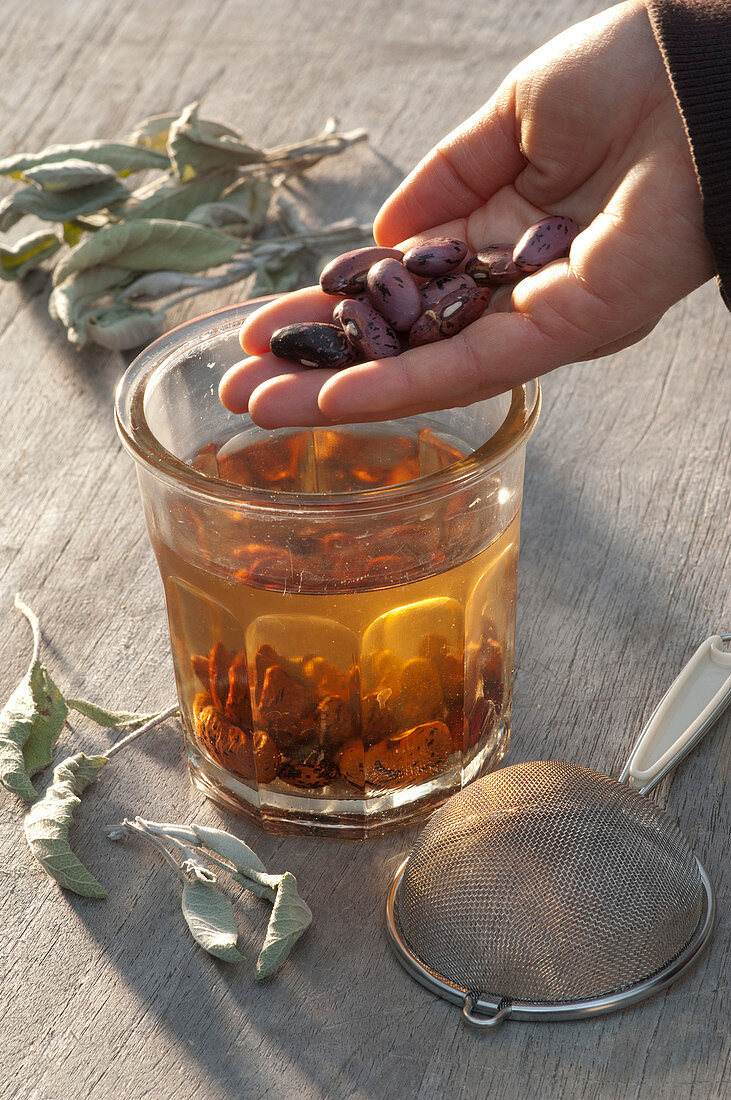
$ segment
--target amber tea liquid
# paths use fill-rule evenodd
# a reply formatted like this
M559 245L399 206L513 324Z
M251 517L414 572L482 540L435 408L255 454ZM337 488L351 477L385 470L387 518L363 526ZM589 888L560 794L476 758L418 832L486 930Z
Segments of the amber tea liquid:
M259 518L243 517L234 508L216 521L193 499L170 519L174 537L150 529L162 573L170 617L174 659L193 777L209 794L284 832L304 822L331 830L373 831L373 822L388 827L414 815L410 807L417 803L424 812L503 756L509 735L519 524L517 508L507 524L493 529L489 495L449 494L401 522L372 524L343 508L343 494L405 484L451 466L468 452L458 441L422 428L409 431L402 425L309 430L267 435L255 429L207 444L190 461L206 475L266 492L319 494L334 506L332 523L313 523L306 514L286 523L264 504Z

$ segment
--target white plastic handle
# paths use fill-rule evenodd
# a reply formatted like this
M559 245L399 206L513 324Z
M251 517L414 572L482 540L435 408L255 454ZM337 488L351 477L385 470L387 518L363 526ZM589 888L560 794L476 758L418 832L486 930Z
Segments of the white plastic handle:
M679 762L705 734L731 701L731 652L723 649L723 641L729 639L728 635L716 635L703 642L675 680L654 711L639 738L620 778L645 792L657 785L667 772Z

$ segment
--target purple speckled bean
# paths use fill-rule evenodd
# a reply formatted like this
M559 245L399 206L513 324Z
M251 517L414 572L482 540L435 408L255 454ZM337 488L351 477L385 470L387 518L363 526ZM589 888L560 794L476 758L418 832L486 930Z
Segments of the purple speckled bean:
M509 244L492 244L478 251L476 255L469 260L465 267L465 271L472 277L477 285L499 285L513 282L521 278L524 272L517 267L513 260L513 246Z
M339 369L354 362L355 354L344 333L340 327L329 324L312 322L292 324L279 329L273 333L270 343L270 350L276 357L296 362L305 367Z
M468 247L465 242L457 239L440 237L421 242L410 249L404 254L403 261L405 267L414 274L428 277L444 274L451 271L461 263L468 251Z
M369 269L366 283L367 291L371 303L396 330L408 330L421 312L421 301L418 287L398 259L388 258L379 261Z
M513 261L520 270L527 273L535 272L554 260L567 256L571 243L580 231L580 227L572 217L556 215L547 217L530 227L516 245L513 252Z
M454 292L443 299L435 306L425 311L414 323L409 334L409 344L414 347L449 338L482 316L487 306L491 293L488 288L477 287L473 290Z
M345 253L335 258L322 270L319 281L321 289L328 294L346 297L351 297L364 291L368 270L380 260L388 258L400 261L404 253L399 250L372 246Z
M333 314L335 320L340 323L347 338L357 352L367 360L386 358L400 354L401 348L398 336L385 319L368 301L364 302L354 299L344 299L336 307Z
M449 294L459 291L474 289L477 283L467 274L457 273L436 276L423 285L420 290L422 311L432 307Z
M341 327L340 314L341 306L344 301L353 301L365 304L370 307L370 300L365 292L364 293L351 296L347 298L338 301L333 310L332 321L336 326Z

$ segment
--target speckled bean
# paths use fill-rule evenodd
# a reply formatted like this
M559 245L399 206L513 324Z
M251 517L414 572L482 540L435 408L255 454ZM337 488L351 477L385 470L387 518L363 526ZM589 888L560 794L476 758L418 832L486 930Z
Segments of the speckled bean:
M333 310L332 317L332 321L337 327L342 327L340 319L340 309L343 301L353 301L366 304L366 305L370 306L370 300L365 292L339 300L338 301Z
M481 250L466 263L465 270L473 279L478 286L499 285L513 282L521 278L524 273L513 261L513 246L509 244L495 244L488 246Z
M409 329L421 312L421 302L419 288L400 262L392 257L381 260L371 267L368 273L366 285L368 295L372 305L379 311L394 328L400 331Z
M435 277L427 282L420 288L422 311L432 307L449 294L460 291L475 289L476 283L469 275L462 273L454 273Z
M349 297L356 295L364 290L369 269L380 260L390 258L398 261L402 259L404 253L400 250L371 246L342 254L327 264L321 273L319 282L322 290L328 294Z
M334 310L333 317L342 327L350 343L359 355L368 360L392 357L399 354L401 349L399 338L384 318L368 301L364 302L356 299L343 299Z
M473 290L454 292L444 298L433 307L425 311L414 323L409 334L409 344L414 347L451 337L476 320L483 314L487 306L491 292L488 288L477 287Z
M305 367L339 369L355 361L355 354L342 329L334 325L312 322L292 324L279 329L273 333L270 343L270 350L276 357L296 362Z
M554 260L567 256L571 243L580 231L580 227L572 217L554 215L543 219L529 228L515 246L513 253L513 261L520 270L527 273L535 272Z
M460 264L467 254L468 247L465 242L457 239L440 237L430 239L414 246L405 253L403 259L404 266L410 271L415 274L428 277L444 274L451 271Z

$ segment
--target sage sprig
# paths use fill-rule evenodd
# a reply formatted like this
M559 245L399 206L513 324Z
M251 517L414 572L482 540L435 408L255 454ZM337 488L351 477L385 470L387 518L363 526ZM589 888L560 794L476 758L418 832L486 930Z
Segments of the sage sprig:
M107 896L106 890L84 866L71 849L68 839L68 834L75 812L81 801L80 796L110 759L129 744L177 712L177 706L172 706L152 717L139 728L125 737L103 755L88 756L82 752L76 753L60 762L54 770L52 783L26 816L25 835L32 853L47 873L63 887L85 897L102 898ZM114 712L101 712L111 718Z
M202 118L195 102L178 114L155 115L139 124L124 142L93 141L74 145L54 145L38 153L23 153L0 160L0 171L25 185L0 203L0 231L8 230L28 215L57 225L59 230L36 232L0 250L0 280L17 281L48 260L55 264L49 312L66 327L68 339L79 348L90 342L121 350L147 343L162 331L168 309L182 300L255 276L249 296L286 290L313 280L323 261L342 248L356 247L371 240L371 226L348 223L312 230L303 224L283 189L289 177L305 172L324 157L336 155L368 137L363 129L340 133L333 118L315 138L265 149L251 142L230 126ZM151 170L160 174L133 190L121 180L131 174ZM155 311L144 305L145 299L158 301ZM287 235L272 238L280 225Z
M223 871L244 888L271 902L273 906L264 942L256 963L255 978L259 981L269 978L282 965L296 943L312 922L312 912L299 896L295 878L289 871L279 875L269 875L259 857L239 838L226 831L196 824L190 826L158 823L138 817L107 828L108 839L121 840L126 835L135 835L145 840L161 853L183 884L182 903L183 916L195 940L209 953L227 962L236 963L244 961L236 946L238 933L232 904L216 886L216 871ZM180 863L173 858L173 850L183 857Z
M97 724L106 728L136 727L151 720L161 721L176 711L176 707L154 714L110 710L81 699L65 698L40 659L41 632L38 617L16 594L15 607L30 621L33 637L33 648L28 670L0 711L0 783L19 797L32 802L38 795L31 781L32 777L51 763L53 750L66 721L70 709L82 714ZM121 741L108 755L120 748Z

